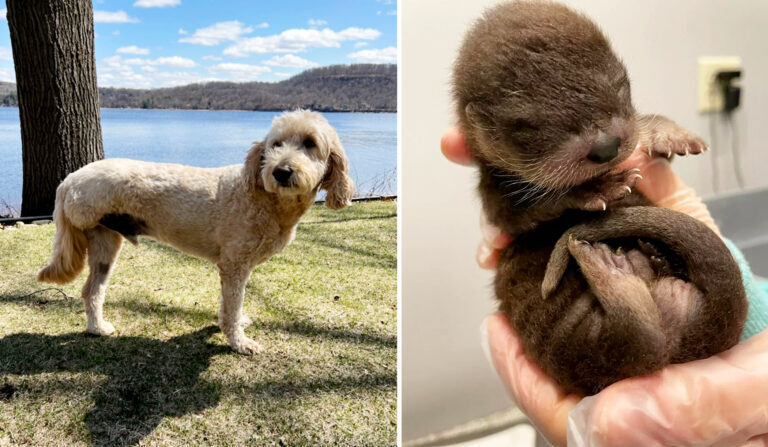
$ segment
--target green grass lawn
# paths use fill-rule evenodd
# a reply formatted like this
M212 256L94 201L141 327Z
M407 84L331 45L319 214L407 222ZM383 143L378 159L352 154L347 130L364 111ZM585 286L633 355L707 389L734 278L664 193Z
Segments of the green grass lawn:
M396 204L392 202L357 203L340 212L314 206L298 227L297 238L290 246L254 271L247 286L244 310L255 322L245 333L261 344L264 352L250 357L233 353L216 325L220 281L213 265L144 238L138 246L125 243L107 291L104 316L116 326L117 334L100 338L84 334L85 316L79 294L86 275L61 288L71 299L54 290L28 294L49 286L35 282L36 272L50 259L54 225L30 225L0 232L0 445L58 446L62 445L255 446L388 446L396 445L396 314Z

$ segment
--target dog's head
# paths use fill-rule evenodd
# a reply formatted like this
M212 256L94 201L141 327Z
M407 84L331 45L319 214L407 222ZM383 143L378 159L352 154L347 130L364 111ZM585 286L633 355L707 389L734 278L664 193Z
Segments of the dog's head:
M339 209L349 205L354 191L354 185L348 174L348 162L339 138L335 130L320 113L304 110L297 110L284 113L276 117L264 141L256 143L251 149L246 160L246 167L249 184L253 189L261 189L280 195L297 195L308 194L320 187L327 191L326 206L332 209Z

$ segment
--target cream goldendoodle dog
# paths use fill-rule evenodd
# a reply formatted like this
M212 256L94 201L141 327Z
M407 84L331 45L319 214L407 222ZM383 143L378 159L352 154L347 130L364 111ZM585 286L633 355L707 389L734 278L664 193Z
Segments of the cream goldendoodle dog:
M354 184L349 177L347 160L337 134L321 114L300 110L276 116L264 141L256 143L250 150L244 164L217 168L200 168L171 164L152 163L123 159L111 159L94 162L69 175L57 189L54 216L57 229L51 263L39 272L37 280L60 283L70 282L83 270L87 253L90 272L82 291L87 317L87 332L109 336L115 328L103 318L102 310L107 282L121 247L123 236L135 244L139 235L146 235L218 265L221 279L221 302L219 324L233 349L248 355L261 350L257 343L246 337L243 328L251 323L242 313L244 287L252 270L278 252L293 240L298 221L311 205L320 187L327 191L326 206L336 210L350 204Z

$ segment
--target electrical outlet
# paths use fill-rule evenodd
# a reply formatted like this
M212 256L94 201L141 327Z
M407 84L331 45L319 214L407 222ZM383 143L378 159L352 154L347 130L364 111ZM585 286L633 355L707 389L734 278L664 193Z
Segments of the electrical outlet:
M731 57L700 57L698 61L699 72L698 81L698 108L699 112L706 112L719 111L723 109L724 101L722 90L718 86L715 78L718 72L742 70L742 62L740 57L733 56Z

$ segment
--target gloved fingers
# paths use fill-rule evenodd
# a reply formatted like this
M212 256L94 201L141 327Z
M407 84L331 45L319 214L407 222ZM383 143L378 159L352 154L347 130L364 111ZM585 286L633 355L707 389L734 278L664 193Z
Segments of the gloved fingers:
M754 443L759 447L768 433L768 329L725 352L707 359L667 367L656 373L624 380L616 383L595 396L585 399L571 412L569 424L569 447L597 447L620 446L633 447L694 445L712 447L722 447Z
M766 435L761 435L753 437L740 447L768 447L768 434L764 434Z
M508 234L504 233L497 227L489 223L484 212L480 216L481 241L478 246L476 257L477 262L481 268L488 269L495 269L497 265L498 259L499 251L509 245L512 240Z
M520 340L509 323L506 317L499 313L489 315L485 322L488 338L490 358L497 373L501 378L520 409L528 416L539 431L553 446L566 446L566 430L569 411L579 402L581 396L568 394L550 378L535 364L526 357Z
M664 158L656 158L649 161L640 169L645 178L640 180L637 186L643 194L659 206L687 214L699 220L720 235L719 229L702 200L694 190L683 183L671 168L669 161Z
M629 158L616 167L618 171L633 168L639 168L642 178L637 180L636 188L653 203L663 207L687 214L699 220L709 227L719 235L720 233L706 206L693 189L684 184L671 168L669 160L663 157L650 157L642 145L638 147Z

